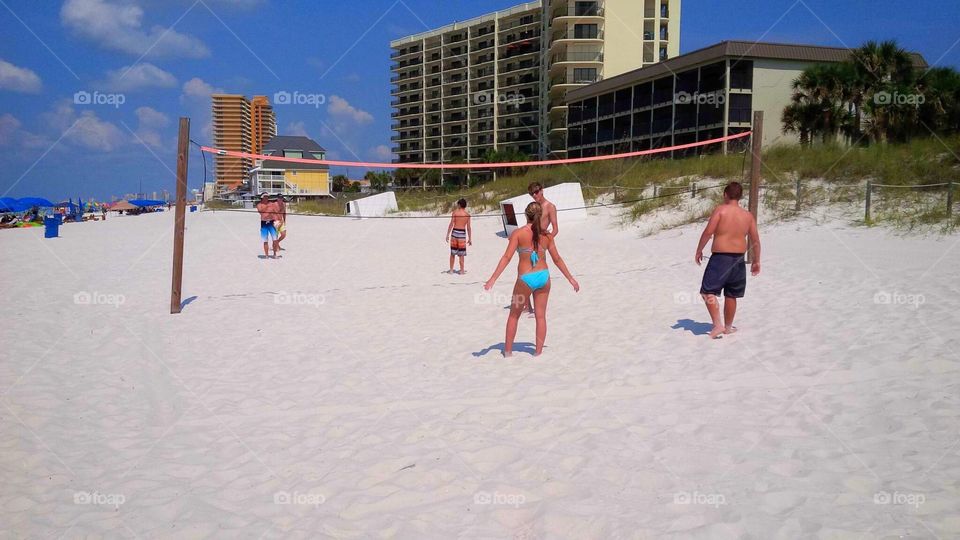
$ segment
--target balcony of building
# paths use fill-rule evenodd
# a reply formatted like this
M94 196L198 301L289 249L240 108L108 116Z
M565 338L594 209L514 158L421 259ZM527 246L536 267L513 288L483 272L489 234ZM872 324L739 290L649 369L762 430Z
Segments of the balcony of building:
M421 54L422 50L418 44L410 46L411 45L404 46L399 49L394 51L390 56L391 60L399 60L399 59Z
M550 73L555 74L568 68L583 67L592 67L597 68L603 64L604 58L603 52L599 51L562 51L551 56Z
M504 19L500 24L499 31L501 38L504 34L515 30L520 31L539 27L542 21L540 14L528 14L517 18Z
M576 43L602 43L604 38L603 24L560 23L551 35L550 45L551 51L555 51L571 44Z
M565 20L570 21L574 20L578 21L591 22L591 19L598 19L602 20L604 16L604 7L602 2L586 2L578 1L571 4L570 2L559 2L552 10L551 17L556 21L559 19L561 23Z

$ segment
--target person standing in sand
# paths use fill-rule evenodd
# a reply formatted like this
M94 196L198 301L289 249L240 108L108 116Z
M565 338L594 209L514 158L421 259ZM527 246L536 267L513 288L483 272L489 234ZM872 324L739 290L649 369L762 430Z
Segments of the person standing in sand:
M543 186L538 182L533 182L528 185L528 194L542 207L541 230L555 238L559 232L559 228L556 205L546 199L543 190ZM535 315L535 310L530 296L525 301L524 309L528 311L531 315Z
M452 213L446 236L445 242L449 243L450 247L449 268L448 273L454 273L454 267L455 257L459 257L461 275L466 273L464 268L466 251L467 246L472 244L471 215L466 211L467 201L462 198L457 201L457 207Z
M507 248L492 276L484 285L484 290L489 291L509 263L515 253L519 253L518 278L514 286L505 334L504 357L511 357L519 319L527 299L533 296L536 316L536 347L534 356L539 356L542 352L547 330L546 311L551 287L549 269L547 265L545 254L549 252L554 262L573 287L575 292L579 292L580 286L567 267L559 253L553 236L544 232L541 227L543 210L539 203L533 202L528 205L525 211L527 225L517 229L511 234Z
M264 258L269 258L269 251L270 243L272 243L273 253L273 258L278 258L279 245L275 224L279 217L279 209L276 202L271 202L267 193L262 193L260 201L257 205L257 209L260 215L260 234L263 244Z
M747 279L745 258L748 250L747 238L749 238L749 248L752 253L751 274L756 277L760 272L761 245L756 219L750 212L740 207L739 203L743 190L741 183L731 182L724 188L723 203L714 210L700 239L695 256L696 265L701 266L705 244L712 238L711 249L712 253L704 273L700 292L706 304L713 326L709 334L710 339L719 339L724 334L731 334L737 331L733 324L737 308L737 299L744 297ZM723 317L721 321L719 300L722 291L724 296Z
M276 226L279 236L277 240L277 245L280 246L282 241L286 238L287 234L286 222L287 218L287 211L285 199L282 194L278 195L276 203L278 208L279 222ZM279 247L282 251L286 248Z
M541 230L554 237L558 237L559 229L556 205L546 199L543 193L543 186L538 182L534 182L528 185L528 194L542 207Z

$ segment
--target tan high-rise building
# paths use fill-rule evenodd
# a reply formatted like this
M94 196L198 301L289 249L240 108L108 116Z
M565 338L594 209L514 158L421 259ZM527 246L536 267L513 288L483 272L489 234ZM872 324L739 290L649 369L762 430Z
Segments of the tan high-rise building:
M251 126L252 142L251 149L253 154L262 154L263 149L277 133L275 113L266 96L255 96L251 101Z
M234 94L212 94L212 116L214 140L215 146L220 149L256 154L261 152L263 148L277 133L275 114L266 96L255 96L252 101L242 95ZM253 163L252 159L215 155L215 185L217 193L234 190L245 183Z
M680 0L540 0L392 41L393 149L398 162L422 162L481 161L489 150L518 151L533 157L561 157L566 155L566 94L569 90L679 55Z

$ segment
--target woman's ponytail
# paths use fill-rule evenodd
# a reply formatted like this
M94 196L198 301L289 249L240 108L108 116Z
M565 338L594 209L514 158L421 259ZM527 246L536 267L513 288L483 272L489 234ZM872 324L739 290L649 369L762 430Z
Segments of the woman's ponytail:
M539 243L541 234L542 210L542 206L536 202L532 202L525 208L525 214L533 232L533 247L535 252L539 252Z

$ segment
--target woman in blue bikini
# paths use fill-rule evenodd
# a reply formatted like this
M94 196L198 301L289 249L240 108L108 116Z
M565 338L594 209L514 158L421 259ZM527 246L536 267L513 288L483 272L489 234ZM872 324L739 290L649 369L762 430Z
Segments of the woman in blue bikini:
M518 278L514 288L506 329L504 356L511 356L519 318L526 302L532 293L535 307L536 327L536 345L535 356L539 356L542 352L547 329L546 318L547 303L551 287L549 270L545 255L548 251L555 264L578 293L580 284L574 279L557 250L553 237L541 230L542 206L535 202L529 204L525 211L528 224L516 230L511 234L507 248L491 278L484 284L484 289L489 291L508 264L515 253L519 253Z

